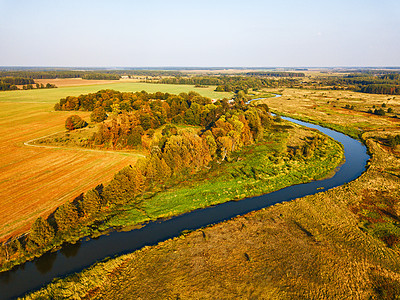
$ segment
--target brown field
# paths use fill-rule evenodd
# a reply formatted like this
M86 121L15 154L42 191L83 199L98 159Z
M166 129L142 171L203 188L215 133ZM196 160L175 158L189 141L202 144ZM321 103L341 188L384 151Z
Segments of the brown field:
M353 127L370 129L362 135L372 156L367 170L361 177L343 186L245 215L241 217L178 237L124 256L97 264L84 272L56 281L26 299L36 299L57 296L93 299L297 299L398 299L400 295L400 231L399 227L400 211L400 154L385 145L386 135L400 132L397 121L391 118L371 116L357 111L349 113L336 107L327 114L325 105L321 104L326 96L333 99L339 98L337 92L325 92L311 101L306 91L300 90L284 90L282 98L265 100L271 108L300 116L315 116L315 120L327 120ZM373 103L379 104L393 97L340 92L346 100L369 106ZM394 100L392 106L398 108Z
M94 152L82 150L73 150L56 148L52 149L23 145L26 141L56 132L64 130L64 123L67 116L73 114L69 112L53 112L48 109L50 105L41 103L30 103L0 102L0 200L0 241L13 235L22 233L29 229L30 225L38 215L46 215L62 203L75 197L100 183L106 182L112 178L113 174L125 166L135 162L138 156L107 152ZM83 117L88 117L89 113L85 112L78 112Z
M40 215L45 215L51 212L63 202L72 200L80 194L101 183L107 183L115 173L127 165L135 163L140 155L132 153L92 151L67 147L38 147L27 142L42 137L63 131L65 119L72 114L78 114L88 120L90 112L67 112L53 111L53 106L60 98L94 92L103 89L111 88L122 91L137 91L146 90L150 92L160 91L179 94L181 92L197 91L203 95L214 98L227 97L232 94L214 92L215 87L197 89L193 86L177 85L158 85L134 82L133 80L124 81L111 81L107 85L104 81L63 79L52 82L60 82L66 86L53 89L42 89L7 91L0 92L0 229L0 242L27 231L34 220ZM80 85L71 86L74 82ZM91 85L82 85L83 82Z
M43 84L45 85L48 83L56 85L58 87L74 86L91 85L103 84L116 83L121 82L117 80L87 80L80 78L68 78L64 79L62 78L58 78L56 79L34 79L35 83Z

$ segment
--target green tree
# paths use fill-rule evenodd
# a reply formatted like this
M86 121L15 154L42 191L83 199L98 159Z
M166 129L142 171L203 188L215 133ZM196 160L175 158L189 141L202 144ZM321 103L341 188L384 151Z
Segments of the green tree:
M54 215L55 220L59 231L65 231L70 229L75 225L78 220L79 217L77 209L72 203L69 202L59 206Z
M41 217L38 217L32 226L30 231L30 235L29 238L38 245L42 246L50 242L54 237L54 230L47 221Z
M87 192L84 196L82 202L82 209L85 215L89 215L93 214L97 212L101 209L103 202L103 200L97 189L92 189Z

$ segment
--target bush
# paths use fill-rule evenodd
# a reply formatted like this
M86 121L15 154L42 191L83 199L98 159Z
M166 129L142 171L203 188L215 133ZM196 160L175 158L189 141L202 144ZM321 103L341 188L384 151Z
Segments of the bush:
M87 126L89 124L77 115L73 115L69 117L68 117L65 122L65 126L67 130L72 130L82 128Z

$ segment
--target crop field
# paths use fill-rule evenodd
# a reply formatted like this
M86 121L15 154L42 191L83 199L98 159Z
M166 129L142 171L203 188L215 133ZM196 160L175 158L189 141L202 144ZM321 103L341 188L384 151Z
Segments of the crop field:
M49 148L26 145L28 141L65 130L64 125L65 119L70 115L75 113L89 121L89 112L68 112L54 111L53 106L62 97L92 92L107 88L117 89L123 91L135 91L146 90L150 92L161 91L173 93L188 92L194 88L190 86L179 86L127 83L118 83L87 86L64 87L55 89L49 89L10 91L0 93L0 234L0 241L25 232L39 215L46 215L65 201L69 201L99 184L109 181L117 171L130 164L134 163L140 155L135 154L101 151L93 151L82 149L72 149L64 147ZM211 96L221 95L209 89L196 89L204 95Z

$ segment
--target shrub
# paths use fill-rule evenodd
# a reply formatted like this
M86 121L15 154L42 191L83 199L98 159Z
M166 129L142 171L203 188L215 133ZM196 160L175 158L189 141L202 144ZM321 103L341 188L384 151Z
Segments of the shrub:
M73 115L69 117L68 117L65 122L65 126L67 130L72 130L82 128L87 126L89 124L77 115Z

